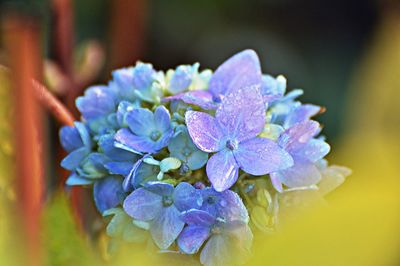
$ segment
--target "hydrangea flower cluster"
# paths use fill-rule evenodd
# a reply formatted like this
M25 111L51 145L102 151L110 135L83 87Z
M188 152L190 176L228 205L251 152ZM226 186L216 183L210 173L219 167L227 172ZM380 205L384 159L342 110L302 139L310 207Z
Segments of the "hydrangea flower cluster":
M320 135L321 125L312 118L323 110L320 106L302 103L295 99L303 93L300 89L286 93L286 80L283 76L273 77L262 73L258 56L253 50L245 50L228 59L213 72L209 70L199 71L199 64L178 66L175 70L165 72L153 70L152 65L139 62L135 66L117 70L112 73L112 80L105 86L94 86L87 89L84 95L75 100L83 119L72 127L63 127L60 132L61 144L69 154L60 164L71 172L66 185L93 187L94 204L104 216L112 216L107 226L107 233L111 238L131 242L153 241L161 251L188 254L198 254L202 265L240 264L249 256L254 232L272 232L276 227L280 210L304 203L298 192L311 191L321 197L342 183L349 172L346 168L328 165L324 158L331 148Z

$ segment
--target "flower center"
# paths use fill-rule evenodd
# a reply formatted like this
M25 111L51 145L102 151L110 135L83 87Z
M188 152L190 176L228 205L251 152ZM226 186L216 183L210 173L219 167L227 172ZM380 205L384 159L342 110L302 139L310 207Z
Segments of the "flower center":
M206 200L208 204L212 204L216 203L216 198L217 197L209 196Z
M238 148L238 142L235 140L227 140L226 145L227 148L231 150L234 150Z
M192 152L190 148L186 147L184 149L183 147L182 153L185 157L189 157L190 156Z
M171 206L173 204L173 200L171 196L167 195L164 195L162 199L163 206L166 207Z
M216 103L221 103L222 100L221 95L214 95L212 98L212 100Z
M180 174L183 175L184 175L190 171L188 170L190 170L188 165L185 163L183 163L180 168L179 171Z
M161 132L157 130L153 131L152 131L150 135L151 140L155 141L159 140L159 139L161 136Z

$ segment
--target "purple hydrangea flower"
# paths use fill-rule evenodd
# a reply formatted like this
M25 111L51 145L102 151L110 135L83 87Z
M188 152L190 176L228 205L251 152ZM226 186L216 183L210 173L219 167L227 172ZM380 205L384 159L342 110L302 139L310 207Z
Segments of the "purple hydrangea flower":
M177 242L181 251L188 254L193 254L197 253L201 246L207 241L202 250L200 256L200 262L204 265L233 265L242 264L249 255L253 236L249 227L245 222L238 220L229 221L214 216L205 211L192 209L182 214L181 218L187 225L179 236Z
M209 160L206 167L207 175L215 190L219 191L223 191L231 187L237 181L239 169L253 175L263 175L283 169L287 168L293 165L293 160L289 154L277 145L274 141L264 138L258 138L257 135L262 132L265 124L265 108L263 99L257 87L253 86L234 91L233 93L227 95L222 103L216 112L215 118L206 113L194 111L188 111L186 114L186 122L190 136L195 144L199 149L209 153L216 152Z
M136 108L130 111L126 115L125 120L129 127L120 129L116 134L115 137L117 147L122 148L137 153L155 153L168 145L170 139L173 135L173 129L171 126L171 121L169 111L163 106L158 106L153 114L149 109L141 108Z
M208 90L192 91L165 98L164 101L177 100L181 100L188 104L196 105L207 110L216 109L221 102L224 96L239 88L261 84L262 76L259 59L256 53L252 50L245 50L236 54L227 60L220 66L217 69L210 79Z
M184 211L194 208L200 208L202 199L198 191L188 183L182 182L175 188L170 184L159 182L149 182L142 187L135 190L126 198L123 204L123 208L128 215L139 221L145 221L150 223L150 232L153 239L159 248L166 249L174 242L184 227L184 223L180 218L180 214Z
M293 156L294 163L292 167L274 172L270 174L271 180L275 188L279 191L283 191L282 183L291 188L309 186L317 183L321 180L321 175L315 163L324 157L330 150L330 146L323 140L314 138L320 131L319 123L311 120L297 123L282 133L278 140L278 144Z
M238 194L231 190L226 190L222 192L219 192L212 188L208 187L201 190L201 194L203 199L203 203L200 209L216 217L220 217L227 221L233 221L238 220L247 223L249 219L248 213L246 208Z

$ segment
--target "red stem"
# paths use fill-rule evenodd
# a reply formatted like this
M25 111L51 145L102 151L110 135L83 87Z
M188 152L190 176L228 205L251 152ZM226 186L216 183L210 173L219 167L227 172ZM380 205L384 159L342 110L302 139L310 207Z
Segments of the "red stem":
M35 95L41 104L48 109L51 113L60 123L64 125L73 126L75 120L73 116L67 108L53 95L52 95L44 85L35 80L32 80L32 84L34 91Z

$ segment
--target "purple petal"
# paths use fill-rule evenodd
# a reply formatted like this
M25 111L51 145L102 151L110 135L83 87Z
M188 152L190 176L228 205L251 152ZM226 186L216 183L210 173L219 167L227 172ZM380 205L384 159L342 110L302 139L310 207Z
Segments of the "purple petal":
M215 152L221 149L220 145L220 141L223 136L221 131L218 125L213 117L208 114L202 112L192 111L187 111L185 115L186 124L188 129L189 134L193 141L196 146L201 150L207 152Z
M256 86L239 89L231 94L226 95L216 112L216 120L226 135L236 138L238 142L252 138L259 134L263 130L265 123L265 107L264 102L259 90Z
M225 224L225 229L230 236L234 237L237 241L241 242L242 246L246 248L250 248L252 244L253 235L250 228L247 223L246 223L242 221L230 221L232 222Z
M237 165L233 155L230 151L223 150L215 154L211 157L207 163L206 168L207 175L215 190L220 192L229 189L236 181L238 177L238 165Z
M120 198L123 192L122 189L122 182L121 178L112 177L108 177L95 182L93 190L95 204L98 210L102 213L106 210L116 207L120 202Z
M300 148L312 138L317 134L318 134L320 130L319 123L315 121L311 120L299 123L284 131L278 140L279 145L289 152L294 151Z
M275 173L275 176L279 178L282 183L291 188L309 186L317 183L321 180L321 176L320 172L316 166L311 162L303 160L300 158L294 158L294 165L287 169Z
M168 110L163 106L158 106L155 111L154 114L154 118L156 125L156 126L161 132L165 132L170 130L171 128L170 114Z
M215 223L216 219L214 216L207 212L202 210L192 209L182 213L180 216L181 220L189 225L194 225L206 227L210 227L211 226Z
M139 188L134 191L129 195L128 195L123 204L123 208L128 215L138 220L143 221L149 221L157 217L160 213L163 207L162 202L162 196L158 195L143 188Z
M271 173L270 176L271 182L274 188L279 192L283 192L283 188L282 183L280 180L280 177L279 172L273 172L275 173Z
M206 110L212 110L217 109L218 105L213 101L213 95L207 90L198 90L196 91L191 91L172 96L164 98L162 102L166 102L174 100L182 100L184 103L198 106Z
M144 108L135 108L127 113L126 116L126 121L131 131L135 134L139 136L143 136L148 135L155 129L155 124L154 117L153 113L149 110Z
M129 129L123 128L118 131L115 135L115 140L119 143L133 151L147 153L153 153L157 151L154 146L154 142L149 139L148 137L144 136L138 136L131 133Z
M237 220L242 221L247 223L249 218L247 210L238 194L230 190L226 190L222 192L218 192L211 188L207 188L202 190L203 202L201 209L212 215L216 217L221 217L228 221L232 221Z
M256 85L261 85L262 76L260 64L257 54L252 50L245 50L241 52L236 54L227 60L221 65L217 69L211 77L209 85L209 89L213 95L224 95L228 93L232 92L240 88Z
M286 128L288 128L294 125L294 124L303 122L308 120L313 116L314 116L320 112L321 108L321 107L315 105L309 104L303 104L305 105L301 105L296 108L290 113L289 114L285 121L284 126Z
M151 223L150 232L155 242L160 249L167 249L175 240L178 236L182 230L184 226L184 222L179 218L180 213L174 205L163 209L160 215Z
M200 260L201 264L206 266L221 265L234 265L238 262L233 260L235 250L232 249L233 243L230 241L234 241L228 237L221 234L217 234L212 236L207 242L201 252L200 256Z
M247 210L241 199L238 194L230 190L227 190L222 193L221 199L219 203L220 207L219 214L221 216L227 221L233 221L237 220L242 221L246 223L249 221L249 218Z
M304 158L312 162L316 162L324 157L329 153L330 149L330 148L329 144L322 140L318 139L311 139L311 140L298 150L296 150L295 154L296 156Z
M276 143L270 139L264 138L254 138L240 143L238 149L234 151L234 155L237 162L241 169L246 172L253 175L263 175L280 170L281 169L285 169L293 165L293 160L291 156Z
M198 226L191 225L193 226L189 226L185 227L179 236L177 242L178 245L180 250L184 253L189 254L193 254L197 253L200 248L205 241L207 240L210 235L210 228L206 227Z
M199 191L194 188L193 186L188 183L184 182L183 182L176 186L173 196L175 205L179 211L185 211L194 208L198 208L201 206L202 202L202 198Z

